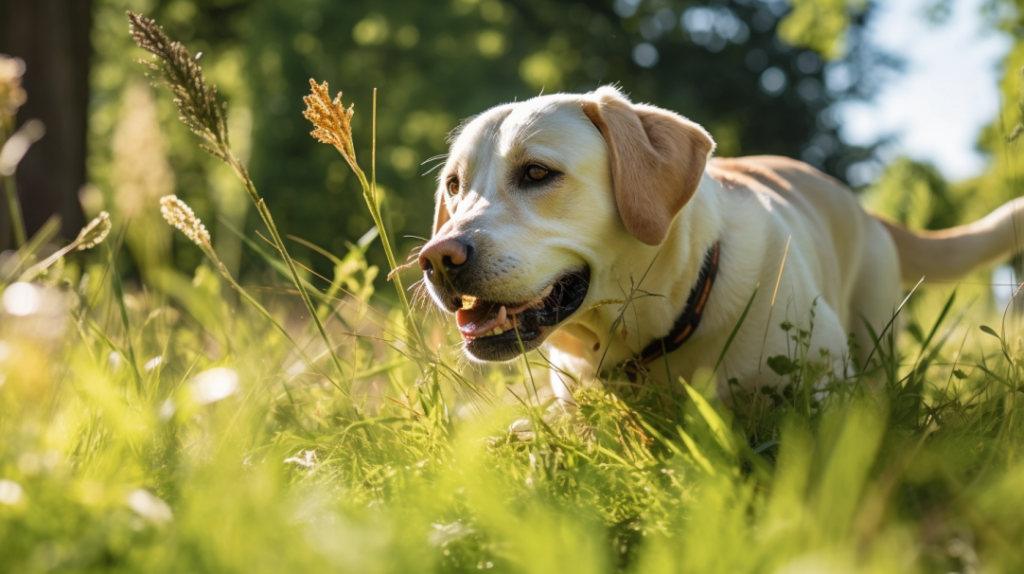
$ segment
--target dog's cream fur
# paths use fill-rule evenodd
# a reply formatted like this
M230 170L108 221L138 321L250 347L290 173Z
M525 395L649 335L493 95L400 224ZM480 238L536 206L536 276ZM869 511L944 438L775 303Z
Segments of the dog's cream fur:
M950 279L1005 257L1024 240L1024 198L1013 201L977 223L941 232L915 233L864 212L849 188L803 163L779 157L710 159L714 143L703 129L678 115L654 107L633 104L612 87L581 95L551 95L493 108L466 124L455 139L442 175L432 243L464 233L480 243L484 270L471 295L507 302L532 298L562 274L585 263L591 268L590 290L583 306L546 338L544 350L559 374L552 380L557 396L571 402L568 386L591 379L602 369L628 360L653 339L666 335L684 307L710 245L721 242L720 267L702 320L693 337L664 360L648 365L652 379L690 378L698 368L713 366L756 288L750 309L717 374L719 395L727 394L726 380L734 377L746 390L781 381L763 362L768 357L791 354L792 343L778 327L784 320L809 330L813 308L812 359L829 361L839 374L850 366L848 336L851 332L862 349L873 346L864 321L881 333L901 300L901 285L921 278ZM508 174L532 161L563 174L555 185L532 195L509 184ZM445 180L455 175L462 181L458 195L446 194Z

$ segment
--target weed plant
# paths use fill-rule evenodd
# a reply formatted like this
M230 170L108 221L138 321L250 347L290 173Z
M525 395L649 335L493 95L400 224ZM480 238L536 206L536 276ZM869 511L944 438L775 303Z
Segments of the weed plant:
M875 336L871 361L837 374L810 344L809 326L769 325L791 337L792 353L768 359L781 384L750 395L736 394L729 408L704 395L708 372L667 389L618 377L575 393L580 409L572 416L552 416L533 378L547 367L541 355L492 369L466 368L441 325L410 307L397 274L398 308L387 308L374 297L375 268L365 262L366 247L379 236L394 271L399 265L387 242L386 200L360 168L348 125L354 113L314 81L307 105L319 139L336 146L360 179L377 231L333 261L335 274L321 283L294 263L266 205L231 149L221 107L191 54L143 16L129 15L136 42L158 58L146 62L170 86L185 122L234 170L261 217L267 235L244 241L277 274L263 286L244 286L221 265L201 221L176 197L154 205L208 257L189 285L170 286L166 293L124 289L114 263L121 239L98 237L101 220L75 246L91 246L96 255L39 255L54 227L31 239L0 270L0 572L396 572L894 572L1020 572L1024 564L1024 418L1017 405L1024 380L1024 341L997 316L970 323L954 291L927 325L914 314ZM222 297L222 281L241 295L237 305ZM530 433L509 431L510 422L531 419Z

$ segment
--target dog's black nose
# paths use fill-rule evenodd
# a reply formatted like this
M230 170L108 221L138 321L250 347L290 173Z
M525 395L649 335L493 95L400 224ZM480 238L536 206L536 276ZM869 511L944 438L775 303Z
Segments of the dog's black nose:
M439 284L443 282L445 277L450 278L459 273L462 269L466 268L472 259L475 249L472 240L467 237L455 236L456 237L437 238L427 243L421 251L418 260L420 266L430 281ZM443 271L437 274L438 269Z

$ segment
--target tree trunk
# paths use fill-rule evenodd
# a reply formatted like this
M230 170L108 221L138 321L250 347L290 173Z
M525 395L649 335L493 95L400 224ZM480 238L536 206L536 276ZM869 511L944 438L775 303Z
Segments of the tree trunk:
M33 117L42 120L46 129L46 135L30 149L18 167L16 180L27 232L30 237L53 213L61 216L63 237L73 238L85 222L78 198L79 190L85 182L85 165L89 84L88 77L90 56L91 0L0 0L0 52L22 58L27 66L22 85L27 92L27 100L18 113L18 126ZM0 250L11 247L11 234L5 233L0 238ZM3 228L10 229L5 220Z

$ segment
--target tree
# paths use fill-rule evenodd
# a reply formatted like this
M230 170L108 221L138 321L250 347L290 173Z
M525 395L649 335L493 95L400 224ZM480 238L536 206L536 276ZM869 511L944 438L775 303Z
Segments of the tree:
M22 58L27 66L23 81L28 100L19 111L19 125L32 118L43 120L47 134L30 149L20 164L15 176L27 233L34 233L51 215L58 214L62 220L62 235L73 239L85 222L78 201L78 192L86 180L85 158L86 152L89 60L90 56L91 0L2 0L0 4L0 52ZM0 235L0 251L10 247L9 227L0 227L8 231ZM9 221L4 210L5 226Z
M358 207L357 191L337 158L308 139L300 111L307 78L328 80L359 108L357 141L369 142L370 94L378 87L378 174L397 228L420 236L429 234L434 185L430 177L419 177L432 166L422 162L445 152L445 135L463 119L496 104L552 91L587 91L605 83L617 83L634 99L676 110L709 128L719 145L719 155L775 153L804 159L843 179L848 166L869 156L871 149L855 149L840 141L829 107L840 99L866 95L870 90L860 75L872 66L886 63L859 40L866 12L850 12L845 55L829 64L814 50L795 48L778 39L777 29L788 8L781 2L734 0L705 5L687 1L638 2L629 0L580 2L463 0L439 4L411 0L334 2L311 0L300 3L263 3L255 5L246 34L255 111L252 173L264 183L267 198L291 232L336 251L372 226ZM827 85L824 72L826 65L843 67L846 82Z

